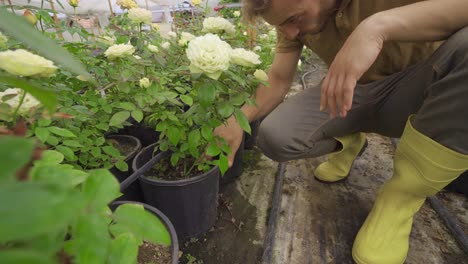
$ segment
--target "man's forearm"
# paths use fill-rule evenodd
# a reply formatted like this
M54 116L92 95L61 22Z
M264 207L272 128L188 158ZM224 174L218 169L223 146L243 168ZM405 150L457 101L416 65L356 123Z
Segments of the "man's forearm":
M284 82L276 81L270 77L270 87L266 87L262 85L260 85L257 90L255 100L257 105L243 105L242 110L247 117L250 122L260 118L266 115L272 111L278 105L283 101L286 94L290 87L290 83Z
M373 15L362 23L367 23L370 27L374 27L378 34L380 34L385 41L435 41L445 39L461 28L468 25L468 17L467 13L468 7L468 0L433 0L429 1L424 1L380 12Z

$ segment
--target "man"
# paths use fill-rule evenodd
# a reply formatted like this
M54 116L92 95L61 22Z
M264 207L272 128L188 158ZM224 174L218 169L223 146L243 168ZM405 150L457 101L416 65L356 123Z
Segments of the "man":
M366 147L365 132L372 132L391 137L401 137L395 156L393 177L379 190L374 206L356 237L353 248L353 258L358 263L378 263L401 264L406 259L413 216L424 202L425 198L435 194L468 168L468 29L468 0L432 0L428 1L406 0L244 0L244 15L252 18L260 16L279 30L275 57L269 75L270 88L259 86L256 97L257 106L245 106L241 109L251 121L269 114L260 126L258 144L267 156L278 161L314 157L330 153L328 161L317 167L314 174L319 181L331 183L346 179L354 160ZM282 103L290 87L303 45L313 50L329 65L329 71L319 87L310 88ZM226 125L217 128L216 133L224 137L236 152L243 132L232 117Z

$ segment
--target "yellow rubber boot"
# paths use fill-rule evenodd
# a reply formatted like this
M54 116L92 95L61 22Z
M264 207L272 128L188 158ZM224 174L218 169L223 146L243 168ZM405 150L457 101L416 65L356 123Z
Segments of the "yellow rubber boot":
M340 151L329 154L327 161L321 164L315 169L314 174L316 179L322 182L331 183L343 181L348 176L354 161L364 150L367 145L366 137L364 133L356 133L341 137L334 138L342 144L342 148Z
M394 162L394 175L379 191L372 210L358 233L354 243L352 255L354 260L359 264L403 264L406 258L409 246L409 239L414 215L420 208L428 196L434 195L468 168L468 156L456 152L441 145L414 129L408 120L396 151Z

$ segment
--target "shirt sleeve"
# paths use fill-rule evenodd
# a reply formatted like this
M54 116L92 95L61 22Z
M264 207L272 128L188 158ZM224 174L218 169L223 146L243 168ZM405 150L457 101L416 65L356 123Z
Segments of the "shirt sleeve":
M275 49L275 52L280 53L286 53L294 51L301 50L303 47L303 43L298 39L291 40L287 39L285 35L279 30L277 28L277 41Z

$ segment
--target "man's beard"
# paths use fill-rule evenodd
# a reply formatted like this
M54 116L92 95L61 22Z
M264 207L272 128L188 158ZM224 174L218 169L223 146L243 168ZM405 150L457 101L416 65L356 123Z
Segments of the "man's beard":
M334 5L326 9L321 11L319 15L318 21L313 29L308 30L304 32L300 32L299 36L307 34L317 34L322 32L330 21L335 15L339 8L341 1L342 0L338 0L336 1L335 1ZM320 2L324 3L325 1L323 0Z

